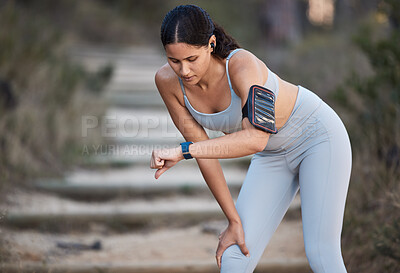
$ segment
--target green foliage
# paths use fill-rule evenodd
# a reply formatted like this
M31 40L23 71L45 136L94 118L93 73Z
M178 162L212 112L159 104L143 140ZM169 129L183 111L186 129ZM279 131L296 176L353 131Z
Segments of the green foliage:
M0 187L12 182L13 184L30 179L39 174L43 176L60 174L67 164L78 159L77 153L83 141L91 141L81 137L81 128L80 124L81 116L91 110L91 115L99 114L102 110L100 100L96 97L110 78L112 73L112 67L107 67L93 74L87 72L81 67L71 62L65 52L63 35L46 17L12 1L7 1L0 4L0 96Z
M393 221L393 223L389 225L385 225L376 235L375 248L380 254L391 258L399 262L400 262L400 247L399 249L400 241L400 218Z
M344 230L345 257L352 272L400 272L400 256L398 251L400 247L400 213L398 204L400 200L400 64L400 9L398 1L386 0L380 3L378 15L386 19L386 23L380 25L377 21L362 27L354 39L355 43L367 57L373 70L373 75L366 77L360 77L357 72L352 72L351 76L334 94L334 99L343 106L350 117L348 126L353 148L353 170L347 206Z

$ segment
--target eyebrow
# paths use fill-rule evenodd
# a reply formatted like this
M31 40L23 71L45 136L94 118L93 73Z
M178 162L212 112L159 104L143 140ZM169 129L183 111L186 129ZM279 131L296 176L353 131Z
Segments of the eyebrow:
M183 59L185 60L186 59L194 58L195 57L199 57L196 55L192 55L194 56L190 56ZM178 59L172 57L168 57L169 59L178 60Z

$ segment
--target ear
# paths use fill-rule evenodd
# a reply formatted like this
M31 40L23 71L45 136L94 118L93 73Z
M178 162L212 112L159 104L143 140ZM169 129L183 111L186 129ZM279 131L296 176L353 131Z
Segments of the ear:
M209 43L209 47L213 52L212 46L211 48L211 43L215 44L214 45L214 49L215 49L217 44L216 41L216 36L214 35L212 35L209 40L209 41L208 45Z

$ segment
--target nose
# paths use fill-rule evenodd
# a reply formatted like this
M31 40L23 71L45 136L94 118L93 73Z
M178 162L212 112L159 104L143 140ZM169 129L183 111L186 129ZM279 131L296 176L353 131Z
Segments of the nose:
M180 72L182 76L186 76L189 75L190 71L190 70L187 64L183 63L181 65Z

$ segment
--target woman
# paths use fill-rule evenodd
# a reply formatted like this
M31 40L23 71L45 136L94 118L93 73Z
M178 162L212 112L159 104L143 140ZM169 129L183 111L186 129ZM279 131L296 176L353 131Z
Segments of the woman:
M336 113L315 94L303 87L294 85L280 78L268 69L266 65L250 52L240 48L236 41L219 26L215 24L204 10L194 5L177 6L165 16L161 29L161 38L168 61L155 75L156 85L175 124L187 142L173 149L154 150L151 159L151 168L158 169L155 174L156 178L184 158L196 158L205 180L228 220L228 227L220 234L216 257L221 272L253 272L269 240L281 221L291 202L300 188L303 229L306 254L313 272L346 272L341 253L340 240L345 203L351 169L351 147L345 127ZM276 97L275 108L275 123L278 133L272 134L253 125L246 114L242 115L242 109L248 100L249 88L254 85L262 86L272 91ZM254 154L235 206L223 175L218 159L239 157ZM203 127L226 132L223 136L210 140Z

